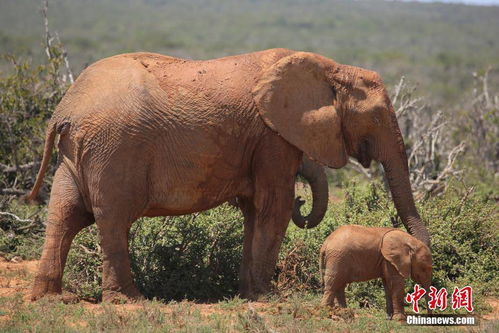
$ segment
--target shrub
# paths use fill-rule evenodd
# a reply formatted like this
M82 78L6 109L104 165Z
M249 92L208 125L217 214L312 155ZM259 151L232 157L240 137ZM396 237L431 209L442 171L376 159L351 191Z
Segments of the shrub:
M227 204L209 211L186 216L148 219L141 219L132 226L130 249L133 273L139 288L146 296L169 300L174 299L211 300L235 296L242 249L242 215ZM8 257L36 258L41 251L46 210L45 205L39 207L20 205L14 196L25 193L32 185L40 161L45 124L67 87L58 69L65 55L57 47L49 49L51 56L47 64L34 68L26 61L20 62L9 56L15 70L12 75L0 78L0 253ZM453 183L440 197L422 200L418 204L421 215L428 224L433 240L434 270L434 285L451 289L456 285L471 284L480 295L498 296L498 214L495 192L481 185L485 190L475 191ZM334 181L343 188L345 199L331 204L323 222L316 229L302 230L290 225L282 246L274 279L274 292L284 298L296 292L320 293L320 278L318 272L318 253L323 240L340 225L357 224L372 226L391 226L397 215L389 196L380 182L368 183L348 176L348 170L334 173ZM69 256L65 279L66 286L86 298L100 298L101 272L100 266L102 262L97 229L93 226L81 232L76 238ZM380 280L354 284L348 288L349 302L361 306L381 306L384 302ZM497 104L489 104L487 95L483 95L487 112L483 112L485 119L492 116ZM498 144L493 137L486 137L490 150ZM48 184L53 170L49 170L45 180ZM55 169L55 157L50 166Z
M0 195L22 194L33 185L42 155L46 122L50 117L68 87L61 81L58 76L59 66L62 60L57 56L49 60L47 64L34 67L24 60L20 61L11 56L4 56L12 62L14 71L11 75L0 78ZM52 175L56 164L54 159L50 165L48 175ZM49 176L45 181L51 181Z
M41 252L45 227L43 223L45 219L45 212L37 207L23 205L19 205L16 201L9 198L0 198L0 254L9 259L16 257L24 259L34 259L38 257Z
M228 204L215 209L201 213L176 217L154 218L143 218L135 222L130 231L130 251L133 275L139 289L146 297L167 300L201 300L205 301L235 296L238 286L238 274L242 253L242 215ZM65 283L70 290L84 297L97 299L101 298L101 268L102 260L100 248L98 244L98 234L94 226L83 231L76 237L69 255Z
M456 286L472 285L477 296L497 296L499 281L496 273L499 269L497 258L499 247L498 209L495 200L484 194L454 183L442 196L418 202L418 208L422 218L426 222L432 237L432 249L434 265L433 285L451 290ZM304 244L299 253L304 254L299 258L294 258L304 269L295 274L287 273L287 286L291 285L299 289L304 289L316 292L319 278L317 261L320 246L329 233L341 225L350 224L391 227L391 221L396 219L396 212L388 195L380 183L358 184L351 182L346 188L346 199L329 206L325 219L316 229L301 231L295 227L290 227L284 241L280 261L284 261L298 244ZM362 306L379 306L385 303L381 281L371 281L364 283L351 284L347 290L347 297L351 304ZM414 283L407 281L408 289ZM479 307L483 306L479 300Z
M209 211L187 216L146 219L138 220L132 227L130 246L134 276L140 290L149 298L156 297L165 301L185 299L208 301L234 296L237 291L237 281L242 249L242 215L227 204ZM495 202L477 193L454 185L443 196L418 203L423 220L427 222L432 236L432 248L434 259L434 285L452 290L456 286L472 285L478 298L482 296L498 296L496 272L499 268L496 258L498 250L497 208ZM298 292L320 294L321 290L318 268L318 252L325 238L340 225L355 224L370 226L391 226L396 214L390 199L380 183L362 184L351 182L346 187L346 199L330 205L323 222L316 229L302 230L290 224L282 245L273 282L275 294L285 298ZM98 253L96 233L87 231L78 236L70 256L66 281L68 287L83 295L100 296L100 256L92 252ZM384 296L381 280L351 284L347 289L347 297L350 305L357 307L384 307ZM414 283L407 281L407 291Z
M155 297L168 300L172 299L211 300L234 296L238 288L238 273L242 255L242 221L241 214L229 205L224 205L215 209L201 213L183 216L151 219L142 219L136 223L132 232L131 244L132 267L139 289L148 297Z

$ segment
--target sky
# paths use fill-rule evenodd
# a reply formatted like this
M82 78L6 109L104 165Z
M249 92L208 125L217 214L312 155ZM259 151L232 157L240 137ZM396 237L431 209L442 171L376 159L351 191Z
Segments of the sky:
M416 0L419 2L433 2L454 3L462 3L472 5L499 5L499 0ZM415 1L413 0L404 0L407 1Z

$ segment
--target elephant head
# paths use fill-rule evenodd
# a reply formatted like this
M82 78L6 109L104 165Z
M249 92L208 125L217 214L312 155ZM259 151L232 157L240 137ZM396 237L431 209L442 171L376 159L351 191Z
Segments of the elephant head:
M432 258L430 250L425 244L406 233L400 230L394 230L385 234L381 243L381 253L386 260L395 267L399 274L405 278L411 278L428 290L431 284L432 274Z
M417 212L411 190L406 152L393 107L380 77L374 72L356 67L338 64L332 60L313 53L298 52L281 59L265 70L253 89L253 98L259 113L266 125L277 132L287 141L302 151L313 160L333 168L340 168L347 164L348 156L356 158L364 167L368 167L373 159L378 161L383 165L397 211L408 231L426 244L430 243L429 235Z
M428 293L430 289L432 278L432 256L430 250L425 244L404 232L399 230L395 230L385 234L381 244L381 252L386 261L395 267L399 274L405 278L410 278L421 285L427 292L425 296L427 301L430 301Z

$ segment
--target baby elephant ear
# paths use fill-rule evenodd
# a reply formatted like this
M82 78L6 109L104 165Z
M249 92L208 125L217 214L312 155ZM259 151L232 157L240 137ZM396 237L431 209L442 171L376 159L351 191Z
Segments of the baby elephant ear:
M412 257L416 250L414 242L409 234L398 230L394 230L385 234L382 241L381 248L381 252L384 258L394 266L400 274L405 278L411 277L411 263Z
M332 105L334 97L333 89L326 79L325 72L325 58L309 53L299 52L279 60L265 71L253 89L253 97L259 112L265 123L272 129L276 131L287 141L305 153L311 158L333 168L342 168L347 162L347 155L342 131L341 118L337 111Z

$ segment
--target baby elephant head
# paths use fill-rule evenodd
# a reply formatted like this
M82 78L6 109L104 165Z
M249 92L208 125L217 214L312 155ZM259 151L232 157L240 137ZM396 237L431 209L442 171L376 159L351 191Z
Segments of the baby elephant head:
M417 283L421 284L428 291L431 284L432 274L432 257L429 248L423 243L407 233L400 230L394 230L385 234L382 241L381 250L383 256L389 263L395 267L399 274L406 278L410 278Z

